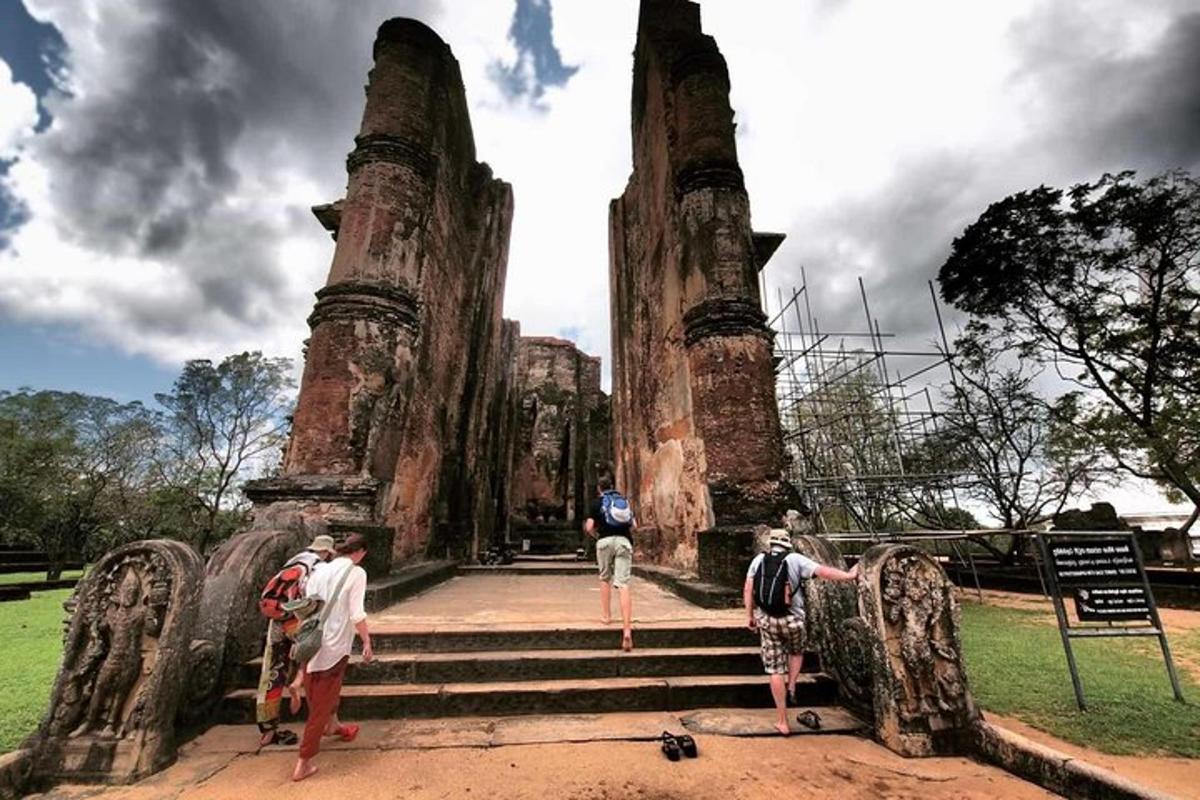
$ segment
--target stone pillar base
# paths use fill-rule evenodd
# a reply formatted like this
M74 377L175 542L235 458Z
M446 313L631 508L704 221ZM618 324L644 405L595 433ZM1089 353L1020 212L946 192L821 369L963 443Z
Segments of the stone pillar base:
M701 531L697 534L697 550L698 572L701 581L736 588L743 587L749 564L755 554L755 534L751 526L717 528Z

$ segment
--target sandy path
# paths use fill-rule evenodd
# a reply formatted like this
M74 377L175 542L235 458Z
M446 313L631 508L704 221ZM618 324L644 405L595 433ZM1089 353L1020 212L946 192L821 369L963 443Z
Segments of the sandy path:
M902 800L1045 798L1054 796L994 768L959 758L905 760L861 738L829 735L773 739L744 739L714 736L698 737L702 757L671 764L662 757L656 743L606 742L433 750L349 751L323 753L319 759L320 773L296 788L285 780L295 755L286 752L237 757L206 780L199 759L187 760L140 786L97 791L66 787L47 795L46 799L98 797L108 800L240 800L264 797L314 798L343 797L365 800L388 798L495 798L513 800L652 798L656 800L758 800L764 797L811 798L895 798Z

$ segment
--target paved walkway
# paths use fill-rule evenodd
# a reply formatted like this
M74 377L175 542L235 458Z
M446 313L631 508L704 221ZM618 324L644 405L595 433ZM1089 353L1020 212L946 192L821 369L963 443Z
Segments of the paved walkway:
M61 787L41 797L45 800L241 800L272 797L377 800L396 798L494 798L502 800L673 798L692 800L760 800L764 798L910 798L914 800L977 800L1050 798L1054 796L994 768L962 758L903 759L866 739L835 734L756 738L696 733L701 757L672 764L663 757L653 737L664 727L682 733L681 721L671 714L621 714L602 717L544 717L515 720L437 720L365 724L358 740L353 745L330 744L318 758L319 773L298 787L287 780L295 758L294 749L272 748L257 754L247 750L256 737L252 726L216 728L186 747L177 765L133 787Z
M599 582L594 575L520 574L476 574L457 577L371 616L371 625L392 630L427 628L440 629L474 629L560 627L601 627ZM682 626L741 624L745 613L739 609L711 610L701 608L681 599L650 582L635 578L632 582L635 630L638 625ZM619 627L620 612L617 594L614 590L612 604L614 624Z

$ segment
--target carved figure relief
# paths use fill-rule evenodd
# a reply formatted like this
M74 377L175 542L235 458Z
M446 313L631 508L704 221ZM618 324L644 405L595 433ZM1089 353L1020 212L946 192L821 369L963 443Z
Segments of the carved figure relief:
M888 628L888 638L898 640L900 657L904 667L902 674L903 695L900 699L901 714L908 720L931 715L952 714L962 709L965 691L960 660L951 633L951 609L944 575L930 569L931 561L914 555L889 560L882 572L884 613Z
M860 605L871 645L871 665L876 733L886 746L908 757L958 752L979 715L969 691L961 655L956 606L951 584L939 564L927 554L911 546L890 544L873 547L862 557Z
M178 542L151 541L129 544L105 556L80 584L76 594L65 606L71 615L64 639L64 655L47 714L38 735L39 773L85 780L133 778L157 769L174 758L173 739L174 714L185 682L187 649L195 624L204 564L191 548Z

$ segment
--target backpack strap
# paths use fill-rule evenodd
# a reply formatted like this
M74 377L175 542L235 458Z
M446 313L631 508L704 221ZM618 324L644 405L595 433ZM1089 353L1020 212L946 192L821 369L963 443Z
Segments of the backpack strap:
M338 598L343 587L349 575L355 567L352 562L348 569L345 570L334 590L330 598L324 605L319 615L320 624L323 626L327 618L329 611Z

